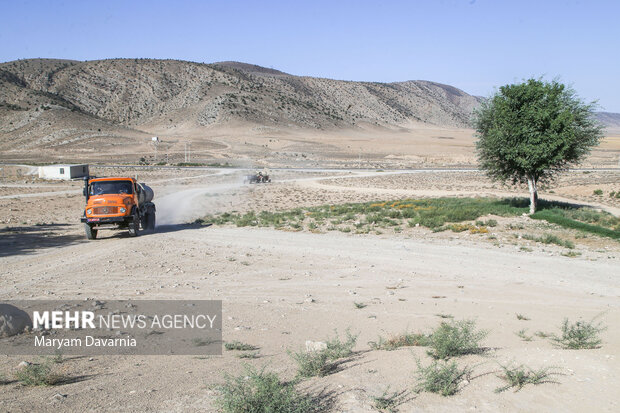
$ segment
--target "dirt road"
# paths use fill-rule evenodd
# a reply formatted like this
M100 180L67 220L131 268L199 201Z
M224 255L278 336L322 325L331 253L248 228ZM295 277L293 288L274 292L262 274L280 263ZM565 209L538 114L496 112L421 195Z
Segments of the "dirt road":
M111 299L116 298L155 299L196 298L224 300L224 340L238 340L260 346L261 357L248 363L273 369L292 379L296 367L285 350L301 348L306 340L321 340L347 328L360 333L357 348L361 353L333 375L305 382L301 387L310 391L331 390L338 411L371 411L371 396L381 394L389 384L394 391L413 387L416 356L428 361L423 348L390 352L369 350L368 341L407 331L428 331L442 321L438 314L477 319L479 327L491 330L484 344L492 349L486 355L465 357L458 363L475 365L476 377L456 397L446 398L428 394L413 395L400 411L451 411L472 408L482 411L618 411L615 389L620 385L620 288L617 282L618 257L591 261L537 253L519 254L512 247L492 248L484 244L373 236L295 233L265 229L225 228L167 225L156 234L133 238L122 236L42 250L30 255L15 255L2 258L3 278L0 294L7 298ZM86 375L86 379L56 388L20 388L16 385L0 386L3 409L10 411L38 411L53 407L62 411L195 411L212 408L214 391L205 386L222 381L222 371L239 372L243 363L228 351L223 356L200 360L190 357L124 357L70 358L60 365L69 375ZM519 330L557 332L563 317L589 319L599 313L608 327L601 350L573 351L555 349L544 338L525 343L514 334ZM493 373L499 364L515 360L533 367L560 366L565 376L558 377L559 383L528 387L518 393L494 394L493 389L502 383ZM21 358L2 357L3 370L15 369ZM517 320L515 313L526 314L530 321ZM59 400L49 398L57 392L67 395ZM353 302L363 302L369 306L358 310Z

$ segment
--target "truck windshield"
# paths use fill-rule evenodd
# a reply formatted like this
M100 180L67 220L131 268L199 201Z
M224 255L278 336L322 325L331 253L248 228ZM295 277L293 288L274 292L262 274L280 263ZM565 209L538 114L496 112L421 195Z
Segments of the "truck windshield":
M97 181L90 184L90 195L115 194L133 194L132 183L129 181Z

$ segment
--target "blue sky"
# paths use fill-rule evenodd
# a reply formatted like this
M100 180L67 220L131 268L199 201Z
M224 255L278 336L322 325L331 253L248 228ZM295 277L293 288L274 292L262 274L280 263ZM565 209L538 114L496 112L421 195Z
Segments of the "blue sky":
M170 58L203 62L235 60L271 67L293 74L352 80L381 81L385 82L420 79L450 84L476 95L488 96L498 86L531 77L558 78L572 85L580 96L587 101L598 100L602 110L620 112L620 23L620 1L504 1L500 0L356 1L236 1L232 0L210 1L111 1L107 0L55 1L0 0L0 61L39 57L48 57L87 60L120 57Z

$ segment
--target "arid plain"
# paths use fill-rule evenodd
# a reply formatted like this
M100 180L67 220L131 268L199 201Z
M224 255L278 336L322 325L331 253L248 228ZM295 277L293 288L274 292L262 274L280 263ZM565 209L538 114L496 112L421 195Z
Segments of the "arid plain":
M244 363L278 373L283 380L294 380L298 367L289 352L305 351L307 341L322 342L348 330L357 337L353 354L338 361L337 369L324 376L301 380L295 388L314 397L317 405L336 412L377 412L380 395L398 393L397 411L575 411L619 411L620 374L620 243L615 239L564 227L516 213L434 224L403 218L403 209L415 214L430 210L440 197L500 200L527 196L527 189L492 182L477 170L474 131L466 128L472 111L482 100L453 87L424 80L384 84L301 77L238 62L203 64L170 60L116 59L83 62L53 59L28 59L0 64L0 257L0 297L4 299L69 299L105 301L115 299L222 299L224 343L241 342L258 348L254 351L223 350L222 356L58 356L52 369L68 379L55 386L24 386L17 378L21 362L46 363L36 356L0 356L0 410L14 412L49 411L145 411L160 412L213 411L226 375L244 374ZM87 241L80 221L84 205L81 182L46 181L36 177L37 164L89 162L93 176L133 176L154 188L158 230L132 239L124 232L101 232L97 240ZM607 114L606 137L580 167L566 172L540 190L542 200L584 208L583 218L602 219L612 228L620 214L620 137L617 114ZM456 358L458 366L472 369L453 397L415 391L417 363L430 364L426 346L405 346L390 350L377 345L381 338L393 343L404 334L428 334L444 322L471 320L488 333L481 343L484 351ZM565 317L572 322L596 320L604 327L599 348L575 350L560 349L549 339L558 333ZM501 366L521 366L556 372L544 383L495 393L504 383ZM271 184L251 185L243 183L244 175L260 170L272 175ZM353 209L357 203L370 203L374 215L356 213ZM336 215L343 208L352 208L350 213Z
M77 381L53 387L26 387L11 381L1 386L3 411L61 410L65 411L212 411L224 373L239 374L245 363L275 371L288 380L295 377L296 365L287 352L302 350L307 340L321 341L347 330L359 335L353 357L346 359L334 374L302 381L297 387L323 399L333 411L375 411L374 399L386 390L407 392L399 411L512 410L617 411L616 389L620 383L620 322L618 276L620 246L617 241L567 230L523 216L509 217L487 216L480 218L497 222L487 233L433 231L423 227L374 228L366 233L355 233L355 222L332 228L262 228L196 224L195 219L222 212L277 211L331 204L452 196L525 196L524 188L505 187L489 181L481 172L460 168L422 171L361 169L270 169L273 184L243 185L244 170L233 168L174 168L94 167L91 172L99 176L134 175L155 188L159 229L134 239L121 232L102 232L99 240L86 242L79 219L83 205L80 182L66 183L44 181L27 174L27 167L6 167L0 195L2 297L9 299L222 299L224 304L224 342L240 341L260 348L254 359L239 359L238 352L224 350L223 356L131 356L64 357L54 368ZM455 397L411 392L415 384L416 358L429 363L424 347L404 347L393 351L373 350L367 343L407 332L427 333L449 318L476 320L478 327L488 330L485 353L458 358L459 365L474 366L473 375ZM620 203L607 193L619 190L620 171L608 169L570 171L541 193L542 198L591 205L618 214ZM557 333L564 318L590 320L598 315L606 327L601 348L592 350L560 350L535 332ZM557 367L560 373L552 383L495 394L494 389L502 385L499 365L525 364L533 368ZM1 357L3 377L11 379L21 361L38 362L38 357ZM525 239L549 233L574 244L572 249ZM517 335L522 329L529 342ZM605 196L593 195L600 188Z

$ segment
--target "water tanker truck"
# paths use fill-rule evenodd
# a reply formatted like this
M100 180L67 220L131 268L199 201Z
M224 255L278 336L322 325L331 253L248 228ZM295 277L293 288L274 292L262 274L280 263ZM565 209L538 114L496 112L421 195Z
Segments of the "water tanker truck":
M113 177L99 178L89 177L84 180L85 184L83 193L86 198L86 204L81 222L83 222L86 236L89 240L95 239L99 230L106 229L119 229L128 230L130 236L136 237L141 230L150 231L155 230L156 214L155 205L152 201L154 196L153 190L144 183L138 183L135 179L126 177Z

